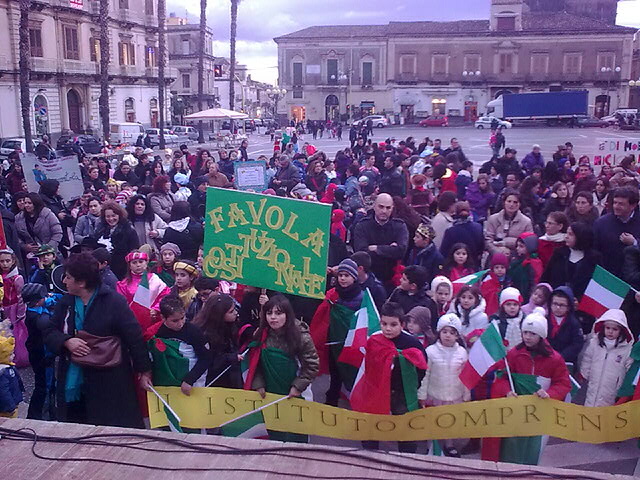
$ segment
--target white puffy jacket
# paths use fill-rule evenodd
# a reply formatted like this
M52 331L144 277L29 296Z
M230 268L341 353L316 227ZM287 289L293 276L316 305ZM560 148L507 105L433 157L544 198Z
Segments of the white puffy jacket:
M425 400L429 397L442 402L461 401L466 401L470 399L470 392L462 383L458 377L461 372L468 359L468 354L465 348L457 343L452 347L445 347L438 341L426 349L428 361L428 368L425 376L418 391L418 399Z
M486 329L489 323L489 319L485 312L486 307L486 303L484 299L480 297L481 300L479 305L471 310L469 317L469 321L468 325L464 325L464 317L462 309L459 305L457 307L455 301L451 303L449 313L455 313L460 319L463 325L461 335L465 337L473 331L478 329L482 330Z
M603 406L610 406L614 404L616 396L631 363L630 354L633 343L633 336L628 328L626 316L619 310L610 310L598 319L594 325L592 335L588 343L581 361L580 372L583 377L588 380L588 384L585 405L590 407ZM618 343L604 340L605 345L601 347L598 333L603 327L605 321L613 321L619 324L622 330L621 335L626 338Z

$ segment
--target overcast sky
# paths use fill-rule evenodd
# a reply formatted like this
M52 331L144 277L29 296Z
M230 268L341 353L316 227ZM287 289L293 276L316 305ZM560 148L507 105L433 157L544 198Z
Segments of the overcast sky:
M275 84L277 77L277 47L272 38L313 25L358 24L385 24L391 21L485 19L489 17L490 0L397 0L393 2L384 0L241 0L238 13L237 58L239 63L248 65L252 78ZM230 0L208 0L208 24L214 31L214 55L219 56L229 56ZM197 23L200 10L200 0L167 0L167 11L182 17L188 16L190 23ZM625 0L620 2L618 9L618 24L640 27L640 0ZM390 9L389 4L396 5Z

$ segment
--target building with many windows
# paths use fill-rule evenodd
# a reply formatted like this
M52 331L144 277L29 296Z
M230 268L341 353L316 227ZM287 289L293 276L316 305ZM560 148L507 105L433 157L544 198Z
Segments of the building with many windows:
M385 25L335 26L310 27L274 39L278 46L279 85L288 91L286 98L279 103L280 114L299 119L357 118L371 113L382 113L410 122L433 114L443 114L471 121L486 110L487 103L502 94L583 89L588 90L591 113L601 116L628 104L635 29L613 25L605 21L562 11L551 14L540 5L533 13L525 0L491 0L491 19L442 22L391 22ZM617 2L600 2L609 5Z
M40 135L45 133L57 135L66 130L77 132L92 131L99 134L101 127L98 109L100 58L99 0L32 0L29 23L29 37L31 49L31 82L32 126L34 134ZM157 18L157 0L111 0L109 8L110 66L110 122L138 122L146 126L156 126L158 121ZM15 0L0 0L0 138L23 135L20 109L19 76L19 2ZM176 74L168 68L166 77L171 79ZM167 95L167 115L170 103Z

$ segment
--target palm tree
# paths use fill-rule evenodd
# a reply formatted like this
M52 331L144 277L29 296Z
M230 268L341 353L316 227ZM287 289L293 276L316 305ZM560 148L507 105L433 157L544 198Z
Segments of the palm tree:
M165 75L166 25L166 0L158 0L158 81L158 95L159 117L159 146L161 150L165 148L164 128L165 116Z
M23 127L27 152L33 152L33 148L31 122L30 75L31 68L30 63L31 56L29 30L29 16L31 0L20 0L19 43L19 74L21 111Z
M102 131L103 141L108 142L110 135L109 83L109 75L108 71L110 60L109 29L109 0L100 0L100 17L99 21L100 29L100 86L99 109L99 113L102 125Z
M204 71L205 41L206 39L206 16L207 0L201 0L200 3L201 10L200 11L200 22L198 60L198 107L199 111L203 111L202 97L203 99ZM204 140L203 121L198 121L198 143L204 143L205 139Z
M241 0L231 0L231 15L230 38L230 75L229 79L230 83L229 88L230 110L235 110L235 78L236 56L236 46L237 24L238 5Z

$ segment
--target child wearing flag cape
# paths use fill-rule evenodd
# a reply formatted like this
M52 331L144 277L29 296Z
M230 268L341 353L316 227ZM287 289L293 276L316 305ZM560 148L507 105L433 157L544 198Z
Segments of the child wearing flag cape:
M405 316L401 306L394 302L387 302L381 307L380 320L381 331L370 336L366 344L364 360L351 395L351 406L356 411L367 413L401 415L419 408L417 392L427 368L427 360L425 351L418 339L404 331L406 324ZM398 450L407 453L416 453L417 447L416 441L398 442ZM379 441L364 441L363 446L368 449L379 449Z
M128 267L128 272L126 277L117 283L117 292L124 296L141 326L143 332L147 330L151 325L157 321L156 316L159 311L159 304L162 298L170 293L170 290L159 277L155 274L147 272L148 262L148 255L135 249L125 257Z
M316 377L319 370L319 358L306 324L296 319L294 311L289 301L283 295L275 295L263 307L261 313L261 322L244 361L245 372L243 374L245 380L244 389L256 390L264 399L266 392L293 397L300 397ZM269 431L269 438L273 440L288 441L306 441L306 436L282 432Z
M537 308L522 321L522 343L509 351L506 358L515 390L512 390L508 372L497 378L492 388L492 397L497 398L524 395L535 395L543 399L550 398L563 401L571 390L571 383L565 362L561 355L553 349L547 340L548 326L543 309ZM538 465L547 437L535 436L533 437L491 438L484 439L482 449L482 459L532 465Z

